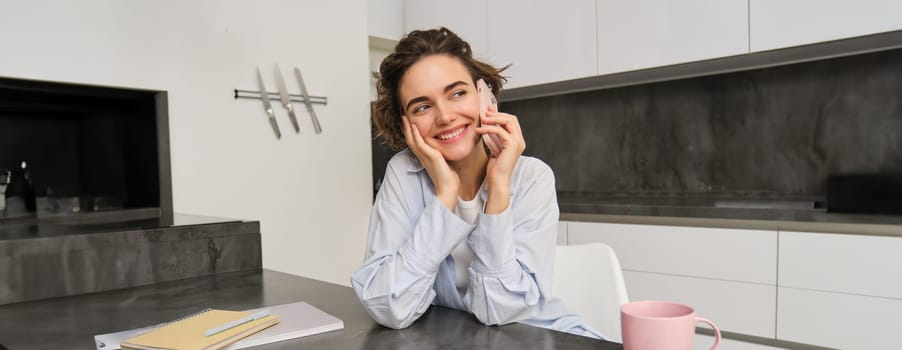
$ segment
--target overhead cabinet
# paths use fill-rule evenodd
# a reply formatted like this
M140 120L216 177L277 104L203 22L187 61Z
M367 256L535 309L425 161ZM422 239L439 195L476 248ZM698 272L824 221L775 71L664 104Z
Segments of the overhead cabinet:
M512 88L573 79L597 75L596 65L595 18L596 0L535 1L526 3L516 0L490 0L488 6L488 22L487 29L489 57L494 65L512 65L504 75L511 77L505 88Z
M476 57L499 67L511 65L502 75L510 77L505 89L596 75L595 20L596 0L573 0L532 2L528 4L513 0L466 0L454 2L420 1L405 1L405 30L447 27L469 42Z
M514 0L464 0L459 2L405 1L405 31L445 26L456 32L471 44L475 56L498 66L512 65L503 75L510 77L506 89L582 78L605 74L739 54L748 53L748 0L688 0L677 2L658 0L649 1L577 0L523 2Z
M902 0L828 1L802 0L789 1L769 0L646 0L628 1L606 0L521 1L511 0L464 0L455 2L423 1L404 1L405 31L445 26L455 31L471 44L475 56L498 66L512 65L505 75L510 76L508 89L726 57L902 29L898 14L902 12Z
M602 75L748 53L748 0L685 0L679 1L657 0L624 1L612 0L597 0L598 73Z
M750 15L750 50L754 52L829 41L902 29L902 1L894 0L825 1L821 0L795 0L791 1L773 0L748 0Z
M488 1L484 0L462 0L458 1L404 1L405 34L413 30L431 29L446 27L454 32L470 44L475 57L482 59L488 59L486 44L487 40L486 29L488 16L486 12Z

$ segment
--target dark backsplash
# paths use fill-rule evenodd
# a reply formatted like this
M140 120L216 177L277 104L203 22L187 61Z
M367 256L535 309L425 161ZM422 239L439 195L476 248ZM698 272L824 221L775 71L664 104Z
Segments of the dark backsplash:
M725 74L501 103L501 110L518 116L527 142L526 154L541 158L555 170L559 194L578 197L667 198L695 197L793 199L821 199L825 196L828 176L835 174L902 173L902 49L854 56Z

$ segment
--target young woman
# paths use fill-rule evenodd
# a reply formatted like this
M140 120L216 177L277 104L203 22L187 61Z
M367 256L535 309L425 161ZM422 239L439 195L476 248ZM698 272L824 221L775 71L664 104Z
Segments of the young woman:
M380 66L381 79L373 118L381 136L391 148L402 150L390 160L372 211L364 265L352 277L352 284L362 304L377 322L391 328L405 328L415 321L433 304L471 312L485 325L498 325L517 322L593 337L602 337L598 332L586 326L557 300L549 300L559 213L552 170L540 160L521 155L526 145L516 116L490 110L480 123L479 101L475 81L481 78L489 84L494 95L498 96L502 83L501 70L473 58L469 44L447 29L414 31L402 39ZM501 141L502 150L493 158L484 147L481 135L497 135Z

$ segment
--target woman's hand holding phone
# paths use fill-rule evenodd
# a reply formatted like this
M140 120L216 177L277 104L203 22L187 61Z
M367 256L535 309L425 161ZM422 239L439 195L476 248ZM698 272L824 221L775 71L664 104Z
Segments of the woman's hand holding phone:
M489 167L487 170L488 181L493 181L495 176L500 180L504 180L509 181L515 165L526 146L518 120L516 116L510 114L498 112L488 112L485 118L486 123L482 126L477 128L477 132L484 135L490 135L500 141L501 149L497 156L489 159Z
M482 134L491 134L498 137L501 141L501 150L497 157L488 158L486 177L488 192L488 197L485 209L485 214L497 214L502 212L509 206L510 196L510 180L514 169L520 156L525 149L525 142L516 116L509 114L497 112L488 112L485 119L486 123L476 130Z
M476 131L483 135L483 141L493 154L488 161L486 177L489 193L485 211L488 214L496 214L505 210L509 206L510 181L514 168L519 158L526 146L517 117L513 115L497 112L497 103L493 103L494 97L482 79L477 81L477 90L481 96L481 101L486 104L481 110L481 125ZM486 98L486 95L491 95L491 100Z

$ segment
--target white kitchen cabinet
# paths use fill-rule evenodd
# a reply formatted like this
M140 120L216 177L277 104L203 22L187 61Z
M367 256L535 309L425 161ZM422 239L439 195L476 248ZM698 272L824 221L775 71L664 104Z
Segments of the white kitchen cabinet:
M899 349L899 334L902 334L902 323L898 320L902 312L902 300L872 297L781 287L778 291L777 338L784 340L840 349Z
M769 338L775 338L776 312L777 231L669 226L579 222L567 222L567 244L604 243L614 248L621 265L630 300L671 300L694 306L700 316L714 320L723 330Z
M491 0L488 4L487 45L490 61L497 66L512 65L503 75L510 77L505 88L511 88L593 76L597 74L596 65L595 0L534 1L526 3L516 0Z
M898 335L902 330L898 318L902 313L902 256L902 237L797 232L781 231L779 235L779 251L777 335L780 339L834 348L852 348L869 349L898 347Z
M669 274L776 285L777 235L776 231L667 226L578 222L568 222L568 244L602 242L612 247L618 255L622 268L628 270Z
M558 226L558 233L556 243L558 245L567 245L568 243L568 223L565 221L559 221Z
M719 349L734 350L778 350L783 348L751 343L730 339L721 338ZM700 334L696 334L693 345L693 350L709 350L714 342L714 337Z
M791 1L775 0L749 0L750 22L750 48L753 52L827 41L883 32L902 29L902 0L863 0L853 1L831 0L795 0Z
M470 44L476 58L488 60L486 41L487 39L486 31L487 17L486 13L488 0L475 0L445 1L425 0L421 1L404 1L404 22L405 34L417 29L435 29L443 26L450 29Z
M680 1L654 0L621 1L615 0L597 0L597 10L598 74L607 74L748 53L748 0L686 0Z
M868 236L840 234L829 234L780 231L779 236L779 268L778 277L780 286L889 298L902 299L902 237Z
M624 278L630 300L668 300L690 305L696 310L697 316L707 318L716 323L721 330L769 338L775 338L776 285L739 282L631 271L624 269ZM704 324L699 324L700 327L709 327ZM618 252L618 257L623 255Z
M902 324L897 321L902 310L902 237L784 231L732 229L568 221L567 226L567 244L602 242L611 246L619 256L630 300L665 299L692 305L700 316L712 319L725 331L824 347L848 349L896 348ZM736 349L769 349L770 347L736 341ZM696 349L708 348L697 344Z

